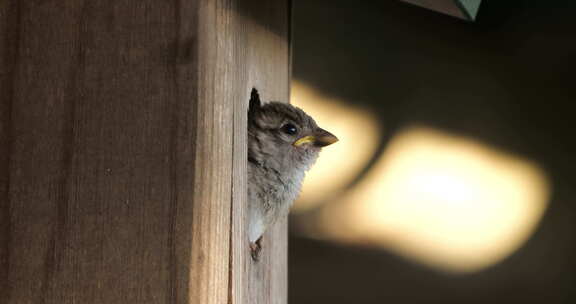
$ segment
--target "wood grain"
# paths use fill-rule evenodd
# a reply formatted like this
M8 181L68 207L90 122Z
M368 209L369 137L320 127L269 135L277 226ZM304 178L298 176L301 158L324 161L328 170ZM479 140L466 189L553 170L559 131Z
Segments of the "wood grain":
M281 224L265 237L263 260L254 264L249 258L246 237L246 111L249 92L253 85L259 89L264 99L289 100L289 7L287 1L165 1L143 0L94 1L46 0L42 1L0 1L0 255L0 300L5 303L286 303L286 226Z
M290 15L291 3L287 1L243 1L236 9L239 13L234 27L243 29L238 33L236 60L246 60L246 68L238 71L234 83L241 86L237 90L244 93L238 96L242 99L234 104L242 106L235 112L242 116L236 120L238 130L246 130L246 110L251 88L256 87L264 101L273 100L287 102L289 98L289 91L291 56L289 40L290 34ZM232 252L231 274L232 278L231 303L260 304L287 304L287 226L285 221L278 224L264 235L262 244L263 248L261 259L255 263L247 253L246 237L247 233L246 207L246 178L236 178L233 185L235 201L233 207ZM239 157L234 160L235 176L246 173L246 154L245 142L239 140L234 143L234 155ZM244 135L235 139L246 139Z

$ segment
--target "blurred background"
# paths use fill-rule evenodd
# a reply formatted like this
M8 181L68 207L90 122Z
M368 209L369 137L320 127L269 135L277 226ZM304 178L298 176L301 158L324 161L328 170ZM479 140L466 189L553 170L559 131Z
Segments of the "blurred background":
M300 200L296 203L290 219L289 301L294 304L321 303L576 303L576 147L574 119L576 55L576 5L573 1L483 0L474 23L398 1L295 0L293 12L293 80L291 101L312 115L321 126L339 136L340 142L324 149L316 166L308 175Z

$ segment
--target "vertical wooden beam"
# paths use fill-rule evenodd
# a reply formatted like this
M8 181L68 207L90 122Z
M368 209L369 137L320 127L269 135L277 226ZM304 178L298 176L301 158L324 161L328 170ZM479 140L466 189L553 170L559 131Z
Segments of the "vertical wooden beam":
M289 101L291 64L290 39L290 15L291 5L290 1L242 1L237 9L238 13L235 28L243 29L238 33L236 61L241 60L245 63L245 68L240 70L234 83L240 85L239 92L240 101L235 104L242 106L234 113L239 113L236 130L246 130L246 109L250 89L255 86L259 91L263 100ZM257 304L287 304L287 226L286 221L278 224L264 235L262 257L258 262L254 262L246 252L246 215L242 213L246 203L245 198L246 179L235 178L234 183L234 195L236 199L240 198L233 207L234 211L232 237L232 303ZM235 168L235 172L245 173L247 155L244 141L235 141ZM246 139L244 135L238 138Z
M265 236L263 258L258 264L250 260L245 233L246 179L246 110L250 89L257 86L264 99L289 100L289 6L287 1L209 0L187 1L122 0L106 2L62 0L34 1L0 1L0 300L8 303L286 303L286 225L279 225Z

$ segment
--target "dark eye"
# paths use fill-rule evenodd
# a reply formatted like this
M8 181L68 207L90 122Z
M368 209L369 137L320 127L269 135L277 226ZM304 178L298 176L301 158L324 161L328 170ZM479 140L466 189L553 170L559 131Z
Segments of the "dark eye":
M297 127L294 125L290 123L286 123L288 124L283 125L281 129L282 131L283 132L290 135L295 135L298 131Z

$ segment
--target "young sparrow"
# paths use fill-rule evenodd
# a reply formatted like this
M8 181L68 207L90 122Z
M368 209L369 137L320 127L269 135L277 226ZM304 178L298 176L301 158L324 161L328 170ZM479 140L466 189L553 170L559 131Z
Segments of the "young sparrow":
M338 141L337 137L325 130L318 127L315 121L302 110L289 104L277 102L270 102L262 105L257 90L253 89L251 95L248 113L248 177L249 239L252 257L256 261L261 249L260 240L266 229L288 213L293 202L299 194L305 173L314 164L322 147L329 145Z

